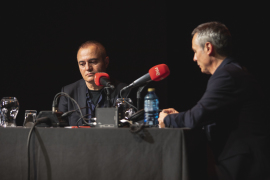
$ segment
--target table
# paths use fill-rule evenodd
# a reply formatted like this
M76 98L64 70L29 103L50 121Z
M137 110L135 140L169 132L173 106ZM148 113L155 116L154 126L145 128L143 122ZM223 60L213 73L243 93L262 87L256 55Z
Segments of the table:
M151 128L146 128L136 134L130 132L129 128L80 128L76 129L58 128L45 128L37 127L32 135L30 148L31 158L31 179L43 180L69 180L67 179L78 180L90 179L97 180L101 179L134 180L181 180L201 178L206 175L206 165L204 139L201 134L188 129L172 128L165 129ZM5 180L27 180L27 138L30 128L16 127L18 128L0 128L0 179Z

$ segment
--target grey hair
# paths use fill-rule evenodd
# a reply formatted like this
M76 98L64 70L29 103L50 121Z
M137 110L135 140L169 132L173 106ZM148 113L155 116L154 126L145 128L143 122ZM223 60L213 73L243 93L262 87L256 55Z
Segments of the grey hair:
M216 51L219 55L227 57L228 56L232 53L232 40L231 35L228 29L224 24L217 22L207 22L209 23L205 23L201 24L194 29L192 33L192 38L197 32L197 37L196 41L203 49L204 47L206 42L210 42L214 47Z

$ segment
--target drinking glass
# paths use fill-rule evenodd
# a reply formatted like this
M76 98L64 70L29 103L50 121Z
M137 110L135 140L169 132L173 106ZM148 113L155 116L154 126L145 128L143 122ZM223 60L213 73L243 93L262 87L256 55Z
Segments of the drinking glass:
M118 119L128 119L131 115L135 113L134 109L129 105L132 104L133 106L132 101L130 98L118 98L116 101L116 105L118 108L118 113L120 114L120 118Z
M24 120L23 127L32 127L33 125L36 121L36 117L37 111L35 110L25 110L25 116Z
M16 127L16 118L19 111L19 103L16 97L3 97L1 100L1 105L0 103L1 109L1 125L4 127Z

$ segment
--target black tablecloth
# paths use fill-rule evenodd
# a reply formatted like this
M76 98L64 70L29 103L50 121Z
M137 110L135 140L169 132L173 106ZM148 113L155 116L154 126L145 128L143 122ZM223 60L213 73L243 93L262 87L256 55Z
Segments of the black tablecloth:
M152 128L144 129L140 132L136 134L131 133L128 128L105 129L101 128L82 128L78 129L56 128L36 128L31 139L31 179L46 180L69 180L79 180L90 179L97 180L101 179L108 180L121 179L126 180L130 179L147 180L170 180L191 179L196 175L202 177L204 176L206 165L200 158L203 153L205 155L202 136L187 129L156 129ZM11 179L12 180L27 180L27 138L30 128L18 128L0 128L0 179L5 180Z

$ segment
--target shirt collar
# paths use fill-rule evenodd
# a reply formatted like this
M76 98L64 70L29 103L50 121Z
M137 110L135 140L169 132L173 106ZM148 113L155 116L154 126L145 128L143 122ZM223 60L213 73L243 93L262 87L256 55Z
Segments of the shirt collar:
M215 72L216 72L227 64L231 63L231 62L235 60L231 57L226 57L221 63L218 67L213 74L214 76Z

